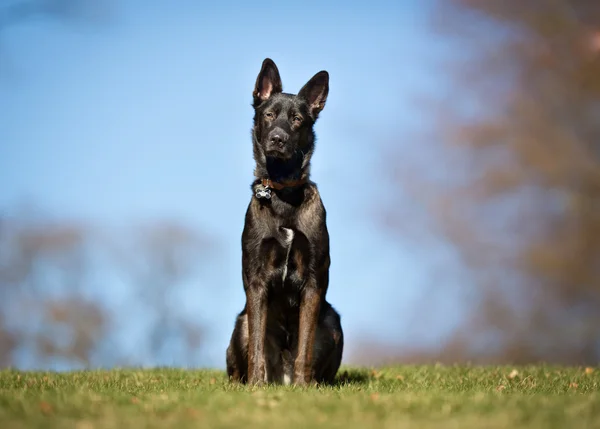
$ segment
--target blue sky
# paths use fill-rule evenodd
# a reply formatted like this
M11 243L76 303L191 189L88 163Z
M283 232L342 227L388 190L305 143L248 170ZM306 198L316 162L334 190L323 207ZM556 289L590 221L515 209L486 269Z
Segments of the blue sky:
M383 179L383 150L392 138L407 151L419 150L403 138L423 119L413 98L440 85L433 62L440 47L428 29L429 1L311 2L172 2L123 0L107 25L89 26L39 19L9 27L0 36L0 208L8 208L29 200L55 216L113 225L167 218L185 222L217 238L219 245L217 261L208 265L195 286L188 287L182 305L199 317L210 331L202 366L224 367L224 352L236 314L243 306L240 239L253 169L250 135L252 115L251 92L263 58L271 57L278 65L286 92L297 92L310 77L323 68L331 74L329 99L316 127L318 141L312 171L327 209L332 258L329 299L341 313L349 351L353 342L364 337L395 345L438 344L460 317L459 299L450 286L441 288L439 298L423 309L429 266L399 238L384 230L373 213L379 203L411 204L376 184ZM426 327L414 326L416 312L428 313Z

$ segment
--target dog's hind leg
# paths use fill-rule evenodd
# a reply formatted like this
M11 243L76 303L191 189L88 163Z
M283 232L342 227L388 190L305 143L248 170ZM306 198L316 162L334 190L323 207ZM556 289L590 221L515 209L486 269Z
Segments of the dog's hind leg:
M246 383L248 379L247 375L248 363L248 322L245 308L237 317L233 333L226 353L227 373L231 381Z
M340 317L336 311L328 302L324 302L322 306L317 329L314 348L313 365L313 371L317 382L331 384L334 380L336 374L340 366L342 358L344 340Z

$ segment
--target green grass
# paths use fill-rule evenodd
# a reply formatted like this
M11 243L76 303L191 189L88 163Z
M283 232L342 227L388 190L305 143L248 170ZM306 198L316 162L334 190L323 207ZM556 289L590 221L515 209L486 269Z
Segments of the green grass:
M175 369L86 371L65 373L0 371L0 428L75 428L79 429L156 427L199 428L344 428L575 428L600 427L600 370L588 368L541 366L514 367L442 366L399 366L379 369L347 369L336 386L303 388L289 386L245 387L228 382L223 372L200 370L181 370Z

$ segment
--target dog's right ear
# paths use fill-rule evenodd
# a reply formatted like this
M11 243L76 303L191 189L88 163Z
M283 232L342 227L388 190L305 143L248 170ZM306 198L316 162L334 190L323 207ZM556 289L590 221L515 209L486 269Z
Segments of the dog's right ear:
M261 70L257 78L254 91L253 90L254 106L255 106L268 99L272 94L281 93L282 91L282 82L276 65L270 58L266 58L262 64Z

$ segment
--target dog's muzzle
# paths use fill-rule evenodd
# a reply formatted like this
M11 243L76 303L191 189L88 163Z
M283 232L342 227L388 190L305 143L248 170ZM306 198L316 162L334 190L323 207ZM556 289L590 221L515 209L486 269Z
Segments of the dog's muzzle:
M279 127L275 127L274 129L270 131L267 137L266 148L267 155L277 157L289 157L290 155L289 141L290 137L286 131Z

